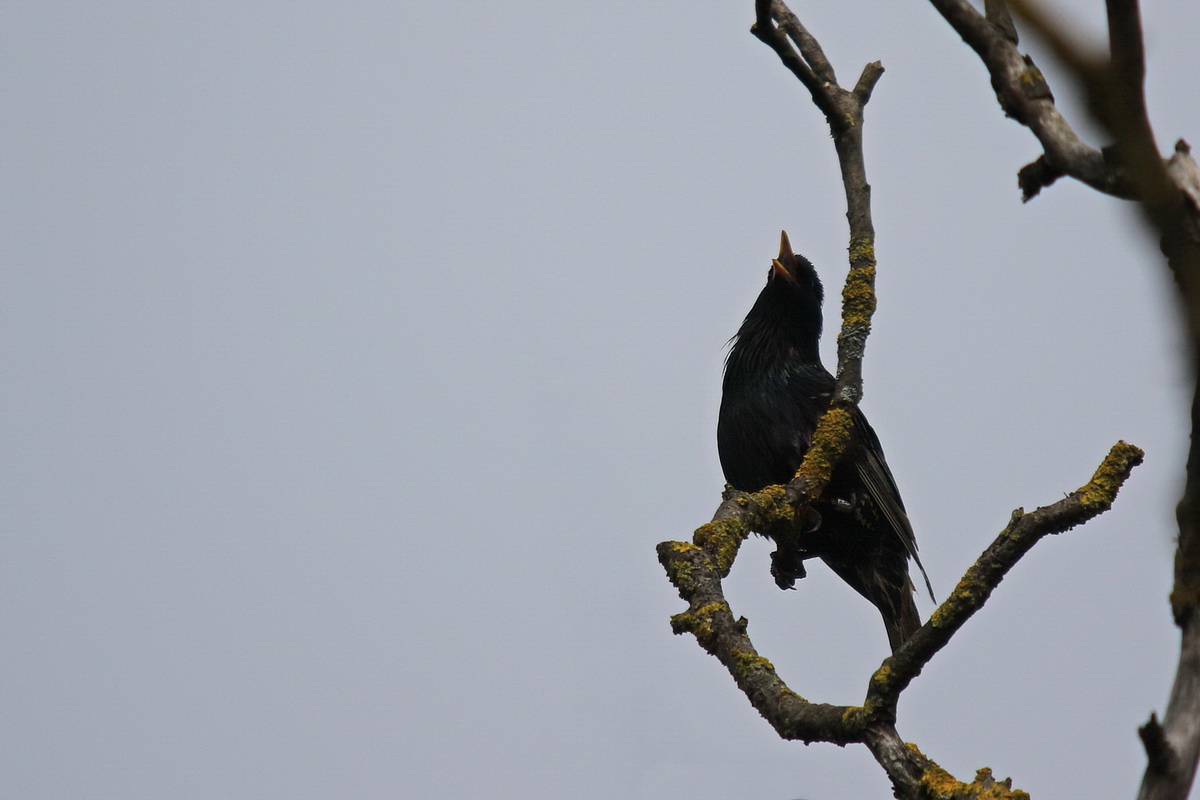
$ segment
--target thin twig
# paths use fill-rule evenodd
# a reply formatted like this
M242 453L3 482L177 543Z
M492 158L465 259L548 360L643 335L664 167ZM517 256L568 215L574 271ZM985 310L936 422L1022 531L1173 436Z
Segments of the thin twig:
M1001 29L991 23L966 0L930 0L931 4L977 54L989 73L993 88L1005 114L1028 128L1038 140L1044 152L1036 169L1029 167L1022 171L1021 187L1026 200L1030 199L1060 176L1068 175L1104 193L1125 198L1132 197L1133 189L1115 167L1106 161L1101 151L1086 144L1076 133L1056 107L1053 96L1042 74L1029 58L1021 54ZM1028 5L1018 0L1007 0L1014 11L1022 11Z
M798 53L789 41L785 33L781 32L774 24L774 6L781 5L777 0L756 0L756 21L750 31L758 38L773 49L787 68L794 74L811 94L814 102L827 118L836 115L836 108L830 96L824 89L824 82L813 70L809 62Z
M837 79L833 68L819 43L808 31L793 12L782 2L771 3L771 13L781 29L785 32L799 50L818 78L831 85L837 86Z
M819 44L782 0L756 0L756 21L751 32L775 51L809 91L813 101L825 116L833 137L846 196L850 269L843 290L843 316L838 338L837 382L830 407L849 411L862 397L862 361L876 303L874 285L876 267L875 240L863 149L864 108L884 70L879 61L866 65L853 91L837 85L833 70Z

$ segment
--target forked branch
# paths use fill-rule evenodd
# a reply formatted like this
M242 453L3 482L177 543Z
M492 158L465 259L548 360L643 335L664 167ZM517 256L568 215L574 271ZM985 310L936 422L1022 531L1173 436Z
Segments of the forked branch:
M1027 200L1062 174L1072 175L1104 192L1137 200L1143 216L1156 235L1175 280L1188 329L1193 380L1200 372L1200 170L1183 139L1177 142L1174 154L1165 161L1159 153L1149 118L1144 90L1145 58L1140 10L1137 0L1107 0L1108 53L1084 46L1036 0L1007 0L1018 16L1042 39L1084 92L1090 114L1110 138L1102 169L1096 168L1096 151L1084 147L1065 124L1053 125L1046 121L1060 119L1049 93L1035 102L1010 104L1005 100L1021 95L1022 78L1012 67L1018 57L1014 42L1000 43L995 31L987 32L978 13L963 0L929 0L976 51L988 69L1004 110L1035 132L1046 154L1021 171L1020 182ZM1139 794L1143 800L1183 800L1188 796L1200 755L1200 444L1200 384L1193 388L1191 449L1187 460L1185 489L1177 510L1179 533L1175 562L1175 582L1171 596L1173 615L1182 632L1180 658L1167 710L1161 721L1154 714L1140 732L1149 759Z
M1107 510L1132 469L1142 460L1141 450L1121 442L1115 445L1090 482L1061 501L1029 513L1018 512L927 623L872 675L862 707L809 702L787 686L769 660L759 654L748 635L746 618L736 617L723 593L722 580L729 574L742 542L750 533L794 521L812 499L819 497L848 439L850 413L861 396L861 363L875 305L874 281L876 264L870 198L862 146L864 108L884 69L876 62L865 66L853 90L839 87L832 66L815 38L781 0L756 0L755 36L770 46L808 91L830 126L842 174L850 233L850 271L843 291L842 324L838 340L838 376L833 401L822 417L800 469L787 486L773 486L752 494L728 489L712 521L696 530L692 542L662 542L657 549L659 559L689 609L671 618L675 633L692 633L701 647L721 661L755 708L784 739L865 745L884 769L901 799L945 796L1009 798L1028 797L981 770L972 784L959 782L902 739L895 729L897 700L902 692L962 625L980 609L1007 572L1042 536L1067 530ZM1097 151L1092 179L1110 188L1120 182ZM1055 120L1052 98L1033 110L1014 103L1019 113ZM985 37L956 3L948 2L977 41ZM991 32L1005 28L981 18ZM1042 101L1034 91L1026 100ZM1022 60L1020 70L1033 69Z
M1106 511L1143 454L1137 447L1118 441L1089 482L1060 501L1028 513L1019 511L968 571L951 594L900 650L873 673L862 706L844 706L810 702L788 687L771 662L757 651L748 633L748 620L735 616L723 592L722 580L728 575L741 544L750 531L767 526L774 519L794 513L787 490L777 486L752 494L729 490L713 521L696 530L692 542L663 542L657 547L658 558L689 609L671 618L674 633L692 633L702 648L721 662L761 716L786 740L866 745L889 776L900 798L927 797L931 780L942 786L970 787L959 782L918 751L904 743L896 730L896 708L900 695L940 649L981 608L1010 569L1044 536L1064 532Z

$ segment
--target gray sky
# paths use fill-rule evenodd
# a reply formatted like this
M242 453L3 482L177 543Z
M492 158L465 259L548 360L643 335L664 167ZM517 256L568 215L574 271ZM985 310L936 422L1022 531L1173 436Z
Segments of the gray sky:
M686 537L714 511L722 482L713 440L724 346L760 288L781 227L818 266L833 296L845 272L845 210L825 123L772 53L748 34L753 2L58 3L9 2L1 12L3 313L0 317L0 471L1 795L42 800L169 798L855 798L888 796L886 779L862 749L780 743L715 661L669 630L668 615L683 609L654 558L658 540ZM904 697L899 731L963 779L985 764L1038 796L1132 795L1144 763L1134 728L1165 704L1177 646L1168 612L1174 505L1186 446L1185 394L1168 279L1128 207L1066 181L1022 206L1013 175L1038 154L1032 136L1001 116L981 65L926 3L806 3L800 10L848 84L869 59L888 67L868 109L867 152L878 232L880 308L868 350L865 403L908 504L934 588L943 596L1016 508L1048 504L1083 483L1118 437L1148 451L1110 515L1039 545ZM812 700L856 703L888 645L876 611L822 568L785 594L768 577L768 542L748 542L727 585L734 608L791 687ZM1196 3L1166 0L1147 8L1150 106L1162 144L1200 137ZM1044 56L1040 61L1068 111L1071 92Z

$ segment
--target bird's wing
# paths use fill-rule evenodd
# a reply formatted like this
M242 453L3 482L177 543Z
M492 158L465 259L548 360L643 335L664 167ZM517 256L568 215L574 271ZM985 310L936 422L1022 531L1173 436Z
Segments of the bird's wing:
M787 369L774 371L752 371L730 368L726 372L717 429L718 450L727 481L739 489L752 491L774 484L784 484L791 480L810 445L817 420L827 405L834 379L819 365L789 365Z
M906 512L893 476L883 457L881 443L862 412L856 408L854 413L855 435L861 444L861 456L854 461L855 469L862 483L874 498L875 502L909 555L920 569L931 599L934 599L932 588L927 574L919 558L915 536Z

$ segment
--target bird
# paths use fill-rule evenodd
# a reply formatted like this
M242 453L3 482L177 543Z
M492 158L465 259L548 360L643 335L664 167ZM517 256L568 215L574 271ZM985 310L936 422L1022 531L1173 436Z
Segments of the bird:
M735 489L750 493L791 481L809 447L820 416L828 407L836 382L820 361L823 290L818 274L809 259L794 253L784 230L778 257L772 260L766 283L733 339L726 359L717 429L718 456L727 482ZM854 406L849 442L821 498L810 505L811 512L788 531L764 530L778 548L772 556L772 574L779 588L790 589L805 573L804 561L816 557L880 611L893 653L921 626L908 569L910 559L918 565L932 598L932 587L918 557L914 532L876 434L861 411Z

